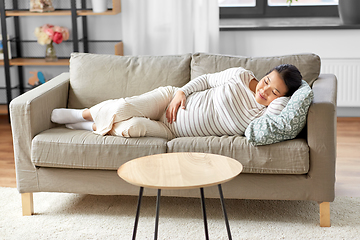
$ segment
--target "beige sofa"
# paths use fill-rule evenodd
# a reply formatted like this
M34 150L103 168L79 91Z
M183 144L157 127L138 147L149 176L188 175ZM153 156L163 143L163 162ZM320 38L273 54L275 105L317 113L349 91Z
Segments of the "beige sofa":
M61 192L106 195L138 195L138 189L119 178L116 171L120 165L130 160L141 156L169 152L205 152L225 155L236 159L244 165L244 170L238 177L223 185L224 198L283 200L308 200L320 202L320 226L330 226L330 204L334 199L336 144L336 112L337 80L333 74L320 74L320 58L313 54L250 58L200 53L174 56L117 56L73 53L70 62L70 73L63 73L44 84L14 99L10 106L18 190L22 194L24 215L29 215L33 213L32 195L36 192ZM259 79L263 77L269 69L282 63L290 63L296 65L302 73L304 79L312 86L314 97L307 116L307 124L297 138L274 144L262 146L252 146L244 136L201 137L176 138L170 141L159 138L127 138L111 136L100 136L87 131L67 129L50 121L50 114L54 108L86 108L104 100L137 95L165 85L181 86L197 76L239 66L252 70ZM196 190L175 191L164 190L163 195L171 196L198 197L200 193ZM217 188L206 188L205 197L218 198ZM155 191L146 189L144 195L156 195Z

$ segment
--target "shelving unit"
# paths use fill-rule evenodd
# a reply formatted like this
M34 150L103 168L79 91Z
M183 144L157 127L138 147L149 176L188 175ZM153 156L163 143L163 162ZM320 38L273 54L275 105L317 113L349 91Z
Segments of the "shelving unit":
M57 10L50 12L42 12L44 13L38 12L31 12L27 10L6 10L5 16L9 17L16 16L71 16L72 14L72 10ZM112 2L113 8L105 12L99 13L95 13L90 9L77 9L76 12L78 16L100 15L115 15L121 12L121 4L120 0L112 0Z
M4 60L0 60L0 66L4 66L4 70L7 99L7 106L12 99L12 92L10 70L9 70L11 66L17 66L19 75L19 82L18 87L21 95L24 91L23 80L23 73L22 66L65 66L69 65L69 57L65 58L59 58L59 60L55 62L46 62L42 55L37 58L30 58L22 57L22 47L21 43L26 42L20 38L20 27L19 18L29 16L71 16L72 27L71 32L73 40L68 42L72 42L72 52L79 52L79 43L83 43L83 52L89 52L89 42L87 34L88 33L87 26L87 16L106 15L115 15L121 12L121 0L112 0L112 9L108 9L106 12L98 13L94 13L91 9L87 9L86 4L86 0L81 0L81 5L78 9L76 5L77 0L70 0L71 5L70 9L62 9L49 12L31 12L27 9L18 9L18 2L23 0L14 0L12 3L13 5L11 9L6 9L5 0L0 0L1 29L4 56ZM9 59L8 52L7 25L5 20L10 17L14 17L14 22L15 34L14 39L10 42L15 42L16 54L12 59ZM123 44L121 40L114 45L114 51L116 55L123 55ZM82 20L83 36L82 40L78 38L78 31L77 20L79 16Z
M47 62L43 59L31 58L16 58L14 59L10 59L10 66L58 66L64 66L69 65L69 59L58 59L58 61L54 62Z

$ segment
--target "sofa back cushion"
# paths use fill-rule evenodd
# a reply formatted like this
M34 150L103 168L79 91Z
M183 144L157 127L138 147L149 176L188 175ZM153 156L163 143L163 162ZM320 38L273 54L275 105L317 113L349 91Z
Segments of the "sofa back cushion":
M88 108L96 104L105 100L138 95L149 91L161 86L166 86L168 85L180 87L187 83L190 79L190 68L191 54L171 56L121 56L83 53L72 53L70 60L70 86L68 108Z
M192 79L204 74L218 72L233 67L242 67L253 72L259 81L263 77L273 68L281 64L285 64L286 63L295 65L298 68L302 75L304 80L310 85L320 75L320 57L314 54L304 54L290 55L267 57L250 57L232 56L201 53L197 53L192 56L191 67L191 79Z

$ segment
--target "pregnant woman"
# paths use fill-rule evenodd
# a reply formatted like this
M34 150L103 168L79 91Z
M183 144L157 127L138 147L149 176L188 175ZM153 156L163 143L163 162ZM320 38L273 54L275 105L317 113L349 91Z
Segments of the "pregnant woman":
M199 76L180 88L170 86L158 88L152 91L136 96L104 101L88 109L54 109L51 116L51 120L56 123L65 124L67 128L88 130L101 135L113 135L125 137L141 137L145 136L172 139L176 137L199 136L243 135L245 130L252 120L266 114L279 114L286 105L291 95L300 87L302 78L301 74L295 66L288 64L284 64L271 69L259 82L252 72L243 68L232 68L216 73Z

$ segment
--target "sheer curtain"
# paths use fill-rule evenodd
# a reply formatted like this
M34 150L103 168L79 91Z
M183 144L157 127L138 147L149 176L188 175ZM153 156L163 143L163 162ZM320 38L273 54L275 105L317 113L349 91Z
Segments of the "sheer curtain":
M219 48L219 15L218 0L122 0L122 26L125 55L165 55L201 52L217 53Z

